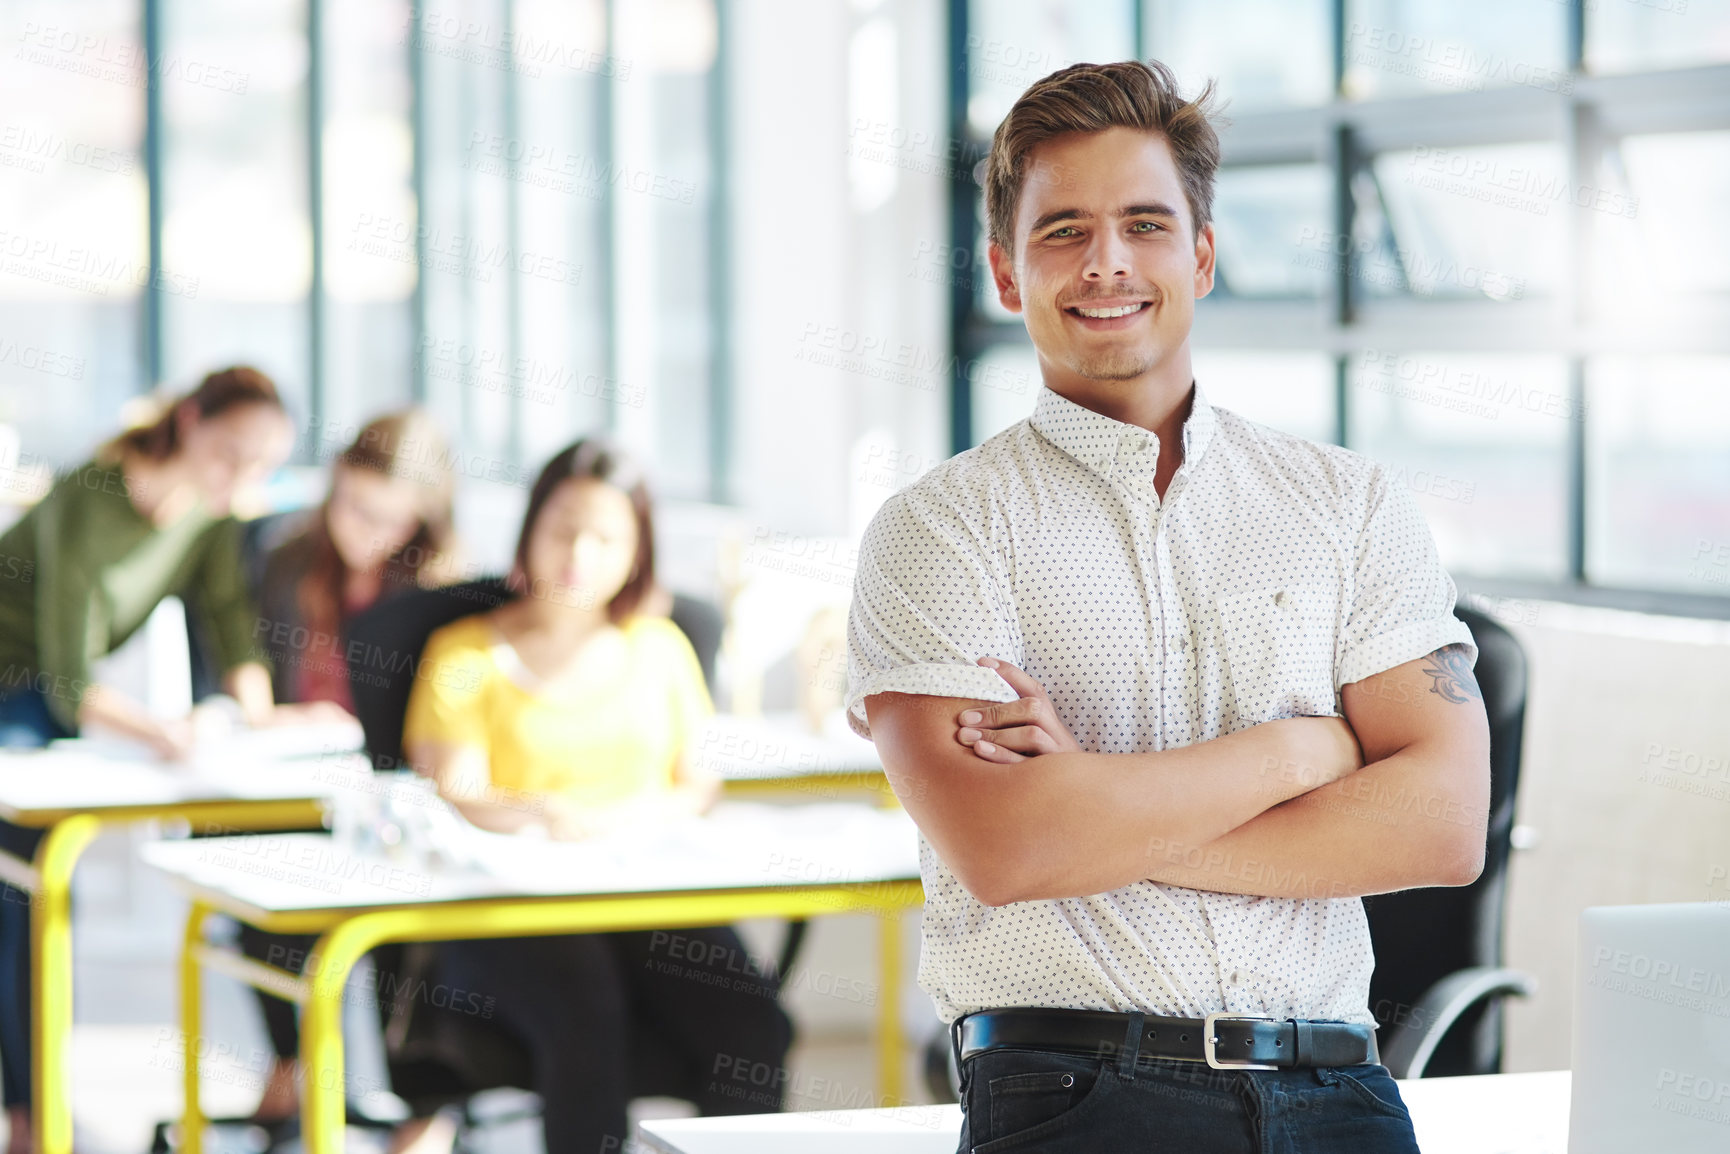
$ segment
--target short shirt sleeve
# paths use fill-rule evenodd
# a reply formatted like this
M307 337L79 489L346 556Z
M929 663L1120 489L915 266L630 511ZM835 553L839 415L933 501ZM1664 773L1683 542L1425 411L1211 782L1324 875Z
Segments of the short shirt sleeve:
M1354 683L1452 644L1464 645L1473 664L1478 652L1468 627L1453 614L1457 587L1440 563L1431 534L1412 496L1403 486L1391 483L1385 470L1378 470L1372 484L1368 514L1359 542L1352 599L1341 637L1336 684Z
M418 665L405 716L403 734L404 745L419 742L490 748L485 686L492 663L482 639L486 635L473 619L464 619L435 631L428 641Z
M1019 631L994 550L956 511L906 490L887 501L867 528L861 547L847 626L847 690L844 707L851 729L869 738L864 699L877 693L894 692L1008 702L1018 696L994 670L974 664L980 656L993 656L1023 665Z

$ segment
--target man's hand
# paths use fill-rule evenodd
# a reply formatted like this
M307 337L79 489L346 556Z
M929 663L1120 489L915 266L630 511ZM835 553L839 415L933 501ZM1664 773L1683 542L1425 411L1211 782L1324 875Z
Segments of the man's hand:
M993 669L1021 696L1016 701L967 710L957 716L957 740L970 746L980 759L999 764L1012 764L1033 756L1062 752L1081 752L1080 746L1059 719L1043 687L1028 674L1006 661L990 657L980 657L976 663Z

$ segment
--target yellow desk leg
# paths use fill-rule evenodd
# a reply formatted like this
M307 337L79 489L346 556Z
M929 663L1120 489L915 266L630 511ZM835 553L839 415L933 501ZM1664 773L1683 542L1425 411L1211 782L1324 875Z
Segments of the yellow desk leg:
M185 927L180 965L180 1008L183 1045L183 1086L184 1098L179 1149L184 1154L201 1154L205 1123L201 1103L199 1056L202 1042L202 1000L201 971L195 951L204 941L204 923L210 911L208 906L195 901L191 906Z
M346 1113L346 1078L342 1031L343 994L347 979L358 960L385 937L380 931L381 918L362 914L339 924L318 938L304 974L310 981L310 999L304 1004L301 1017L302 1111L302 1134L306 1154L343 1154Z
M903 1045L900 1000L902 968L901 919L899 910L887 909L879 915L879 957L878 1038L878 1107L904 1106L902 1081Z
M37 1154L70 1154L73 1141L70 1083L73 1012L73 958L71 934L70 886L77 859L99 831L100 821L89 815L74 815L50 827L37 850L35 865L41 883L31 906L33 979L32 1004L33 1121Z

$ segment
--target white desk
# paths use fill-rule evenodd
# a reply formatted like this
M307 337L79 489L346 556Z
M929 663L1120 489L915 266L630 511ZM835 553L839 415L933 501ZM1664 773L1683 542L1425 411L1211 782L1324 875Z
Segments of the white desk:
M955 1154L960 1126L959 1106L945 1105L878 1110L834 1111L712 1118L675 1119L644 1122L641 1128L648 1150L662 1154ZM1570 1073L1556 1072L1413 1080L1399 1083L1424 1154L1566 1154Z
M334 1154L342 1148L344 1065L340 1020L342 991L353 965L372 948L387 941L424 941L713 925L755 916L804 917L863 911L883 916L878 1028L883 1096L898 1101L899 1017L899 913L922 904L915 828L904 812L856 804L789 807L726 802L709 816L632 835L582 843L538 842L474 831L461 847L475 864L458 868L346 852L326 834L296 834L159 842L144 847L144 860L172 875L192 897L181 967L186 1104L182 1133L184 1154L199 1154L202 1138L198 1062L202 1026L200 967L214 967L302 1005L303 1131L310 1154ZM268 931L319 934L317 972L306 976L243 959L204 941L203 922L215 911Z
M754 718L725 714L713 717L692 745L698 766L720 777L728 793L747 796L758 794L801 795L812 800L831 800L861 792L880 794L880 800L893 801L875 745L834 720L824 733L812 733L801 714L773 713Z
M91 741L62 742L42 751L0 753L0 816L17 825L45 830L33 861L0 852L0 879L31 893L33 1106L37 1149L44 1154L67 1154L71 1147L70 1046L73 1006L70 888L78 858L103 826L155 819L179 819L212 830L278 829L320 824L323 802L346 782L369 775L364 758L334 751L358 745L359 727L355 726L298 734L284 731L242 735L209 748L191 765L166 766L136 747ZM296 761L276 760L286 753L321 753L321 757Z

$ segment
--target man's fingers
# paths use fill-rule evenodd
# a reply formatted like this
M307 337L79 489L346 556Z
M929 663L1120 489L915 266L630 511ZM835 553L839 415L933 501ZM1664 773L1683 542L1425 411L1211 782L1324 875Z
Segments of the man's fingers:
M965 744L977 744L982 741L998 745L1022 754L1033 755L1054 752L1058 746L1049 734L1037 726L1020 726L982 732L975 727L965 727L959 731L960 740Z
M1052 715L1044 699L1036 697L1030 698L1024 697L1012 702L973 707L957 715L957 724L990 730L1014 726L1043 724ZM977 720L968 720L969 714L978 714Z
M1010 764L1026 760L1024 756L993 741L979 740L972 745L976 756L983 760L998 764Z
M1045 697L1044 687L1029 675L1012 664L999 658L981 657L977 663L993 668L1021 697Z

